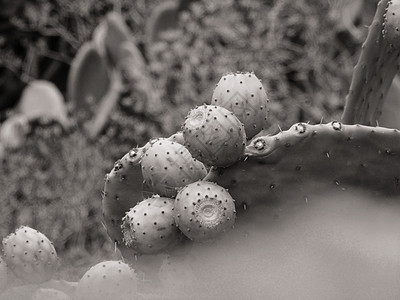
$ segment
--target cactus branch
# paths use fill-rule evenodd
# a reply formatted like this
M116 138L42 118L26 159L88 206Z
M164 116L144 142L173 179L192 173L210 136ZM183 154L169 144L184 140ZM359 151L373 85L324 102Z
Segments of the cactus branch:
M261 203L271 203L293 199L305 199L315 192L330 189L339 191L360 188L371 191L377 194L385 194L396 195L400 194L400 130L379 127L373 127L361 125L345 125L336 121L328 124L311 125L303 123L294 124L289 130L281 132L273 136L255 137L246 148L246 159L225 169L213 169L205 179L214 181L228 189L238 205Z
M383 35L383 30L385 19L385 13L390 2L387 0L381 0L378 5L376 13L371 25L370 24L368 35L363 45L357 65L355 66L349 92L346 98L346 103L342 118L342 122L346 124L356 124L375 125L379 117L384 100L393 79L399 68L399 50L386 40Z

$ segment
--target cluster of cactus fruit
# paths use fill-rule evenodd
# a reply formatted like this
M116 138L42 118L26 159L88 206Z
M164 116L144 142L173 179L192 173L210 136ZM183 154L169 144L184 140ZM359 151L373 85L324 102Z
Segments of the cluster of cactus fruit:
M28 284L35 284L34 297L45 297L51 294L54 299L132 299L132 295L140 295L140 282L134 269L141 257L150 256L156 260L156 255L172 252L186 243L209 243L217 240L234 226L237 213L262 203L277 203L286 199L307 199L315 190L329 188L341 191L366 186L375 193L400 195L400 130L369 126L372 119L378 116L387 90L394 75L392 61L385 61L384 54L394 54L398 66L398 45L399 19L393 17L399 13L399 1L381 0L367 40L354 75L342 122L334 121L324 124L297 123L287 130L271 135L266 127L269 100L261 81L251 72L226 73L216 85L210 102L192 109L182 125L183 130L167 138L154 138L142 147L133 148L116 162L105 178L102 202L104 224L108 234L126 261L104 261L90 268L78 283L47 283L53 279L58 263L56 251L45 235L26 226L21 227L3 240L3 260L0 259L0 300L4 298L11 275ZM377 76L381 75L379 82L369 82L374 76L365 70L375 70ZM374 102L372 95L382 95ZM371 83L371 91L364 86ZM362 95L359 100L355 95Z
M253 72L238 73L225 74L215 90L211 103L198 106L189 112L182 126L182 131L168 138L156 138L149 141L145 146L131 150L117 162L106 178L103 196L103 214L108 233L117 246L130 249L138 254L152 254L165 252L176 246L185 239L200 242L213 240L233 227L236 215L235 201L225 188L204 179L212 168L226 168L241 160L244 156L247 138L255 135L255 130L261 131L264 127L268 111L268 97L260 81Z

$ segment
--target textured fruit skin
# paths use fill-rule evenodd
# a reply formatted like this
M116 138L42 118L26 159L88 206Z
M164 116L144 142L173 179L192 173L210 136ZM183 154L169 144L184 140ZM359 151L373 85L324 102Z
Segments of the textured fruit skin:
M56 289L48 288L39 288L32 296L31 300L42 300L46 299L57 300L72 300L72 298L70 296L63 292Z
M387 5L384 17L383 30L383 35L386 40L392 45L398 49L400 48L400 1L396 0L390 0Z
M239 120L232 112L223 107L211 105L203 105L191 110L185 120L183 127L183 133L185 145L193 156L207 165L221 167L226 167L238 161L243 155L246 143L246 135L243 124Z
M126 246L141 254L151 254L164 252L178 244L182 239L182 234L176 226L173 212L174 200L169 198L157 196L153 196L140 202L130 210L123 219L122 229Z
M58 264L58 258L55 248L46 236L40 232L27 226L22 226L2 240L3 245L4 259L6 263L16 276L28 283L41 283L51 279L57 270Z
M110 172L106 175L102 201L103 219L109 236L111 240L118 244L121 244L123 236L121 231L122 219L127 211L143 199L142 192L141 193L142 188L143 178L141 170L140 163L145 147L140 148L133 148L119 160L115 162L114 166Z
M374 18L369 28L368 35L362 46L360 55L357 64L354 69L351 81L349 92L346 98L346 102L341 121L345 124L360 124L372 126L376 125L382 110L386 96L390 87L394 77L398 71L399 63L400 49L396 48L385 36L385 13L390 1L386 0L381 0L378 5Z
M122 299L127 300L132 299L136 299L137 295L137 280L135 272L129 265L121 261L103 261L91 267L82 277L78 283L75 295L75 300L87 300L96 299L109 300Z
M192 183L181 189L176 198L174 204L174 215L175 221L180 230L189 238L195 241L206 241L215 239L224 232L230 229L234 224L236 216L235 204L233 199L226 189L214 183L206 181L200 181Z
M376 195L400 195L400 131L381 127L373 127L361 125L346 125L336 121L326 124L313 125L302 123L294 124L290 129L271 136L256 137L248 145L245 152L248 159L224 170L215 170L205 177L228 189L230 193L235 200L237 209L250 207L256 204L275 204L284 203L286 199L294 199L298 204L306 205L307 201L313 200L311 195L319 191L335 191L339 195L343 190L350 191L356 191L361 188L365 192L369 191Z
M175 197L178 189L192 182L203 179L207 173L205 166L199 161L194 159L186 147L178 143L163 139L155 139L144 155L141 164L143 177L146 185L149 186L154 193L166 197Z
M214 90L212 97L211 104L221 106L233 112L243 124L244 126L247 138L250 139L266 127L266 123L268 112L268 104L269 100L266 92L261 82L254 73L250 72L241 73L227 73L220 79Z

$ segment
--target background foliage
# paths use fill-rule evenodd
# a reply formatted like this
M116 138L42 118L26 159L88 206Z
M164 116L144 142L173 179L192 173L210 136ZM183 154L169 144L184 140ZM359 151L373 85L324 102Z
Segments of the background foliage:
M334 1L299 0L245 0L199 1L193 4L190 10L181 15L177 28L164 34L160 42L148 47L146 27L152 10L160 1L87 0L83 1L55 0L2 1L5 8L0 14L0 67L1 121L14 112L12 108L26 83L37 78L54 82L64 94L70 63L80 46L92 36L93 31L108 11L114 10L121 13L132 31L138 46L147 60L151 76L165 103L165 114L152 119L127 108L136 95L126 94L113 112L106 130L97 141L89 141L77 126L65 133L55 124L33 126L26 144L16 152L9 153L0 168L0 239L21 225L29 225L46 234L54 243L59 255L73 267L86 265L99 257L113 255L113 247L102 226L101 197L104 176L112 167L114 162L132 147L144 144L150 137L170 135L179 129L185 115L193 106L210 101L214 86L226 71L253 71L261 79L271 101L269 121L274 131L278 123L283 129L298 121L316 123L340 118L361 41L354 38L343 29L340 6ZM374 1L364 1L368 4L358 20L361 35L365 37L375 6Z

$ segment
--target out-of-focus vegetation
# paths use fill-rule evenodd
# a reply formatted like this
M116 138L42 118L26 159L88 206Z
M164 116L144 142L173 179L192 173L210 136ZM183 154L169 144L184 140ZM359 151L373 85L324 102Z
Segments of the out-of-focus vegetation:
M135 100L132 94L124 94L119 105L113 112L106 130L97 141L89 141L77 126L64 133L56 124L33 126L25 144L21 149L8 153L0 167L0 204L1 208L0 227L0 239L20 225L28 225L41 231L52 240L61 257L73 265L78 265L96 255L111 255L114 249L102 226L101 197L104 176L112 167L114 162L132 147L143 144L152 136L168 136L179 129L184 117L193 106L210 101L214 86L226 71L253 71L262 80L271 101L269 121L271 125L279 124L283 129L298 121L316 123L340 118L361 41L355 39L343 29L342 20L333 10L341 10L330 1L302 0L228 0L216 1L202 0L194 3L189 10L181 14L176 29L164 33L160 41L150 46L146 44L146 24L153 8L162 1L137 0L133 1L90 0L80 1L59 0L53 1L31 0L27 1L1 1L5 9L0 12L0 63L1 121L13 113L13 105L19 97L25 84L34 79L44 79L54 82L64 94L70 62L80 46L91 37L94 30L107 12L113 10L121 13L132 31L139 48L147 60L150 73L166 104L164 114L153 120L129 108ZM366 8L359 29L366 36L371 16ZM366 1L373 12L375 7L373 1Z

